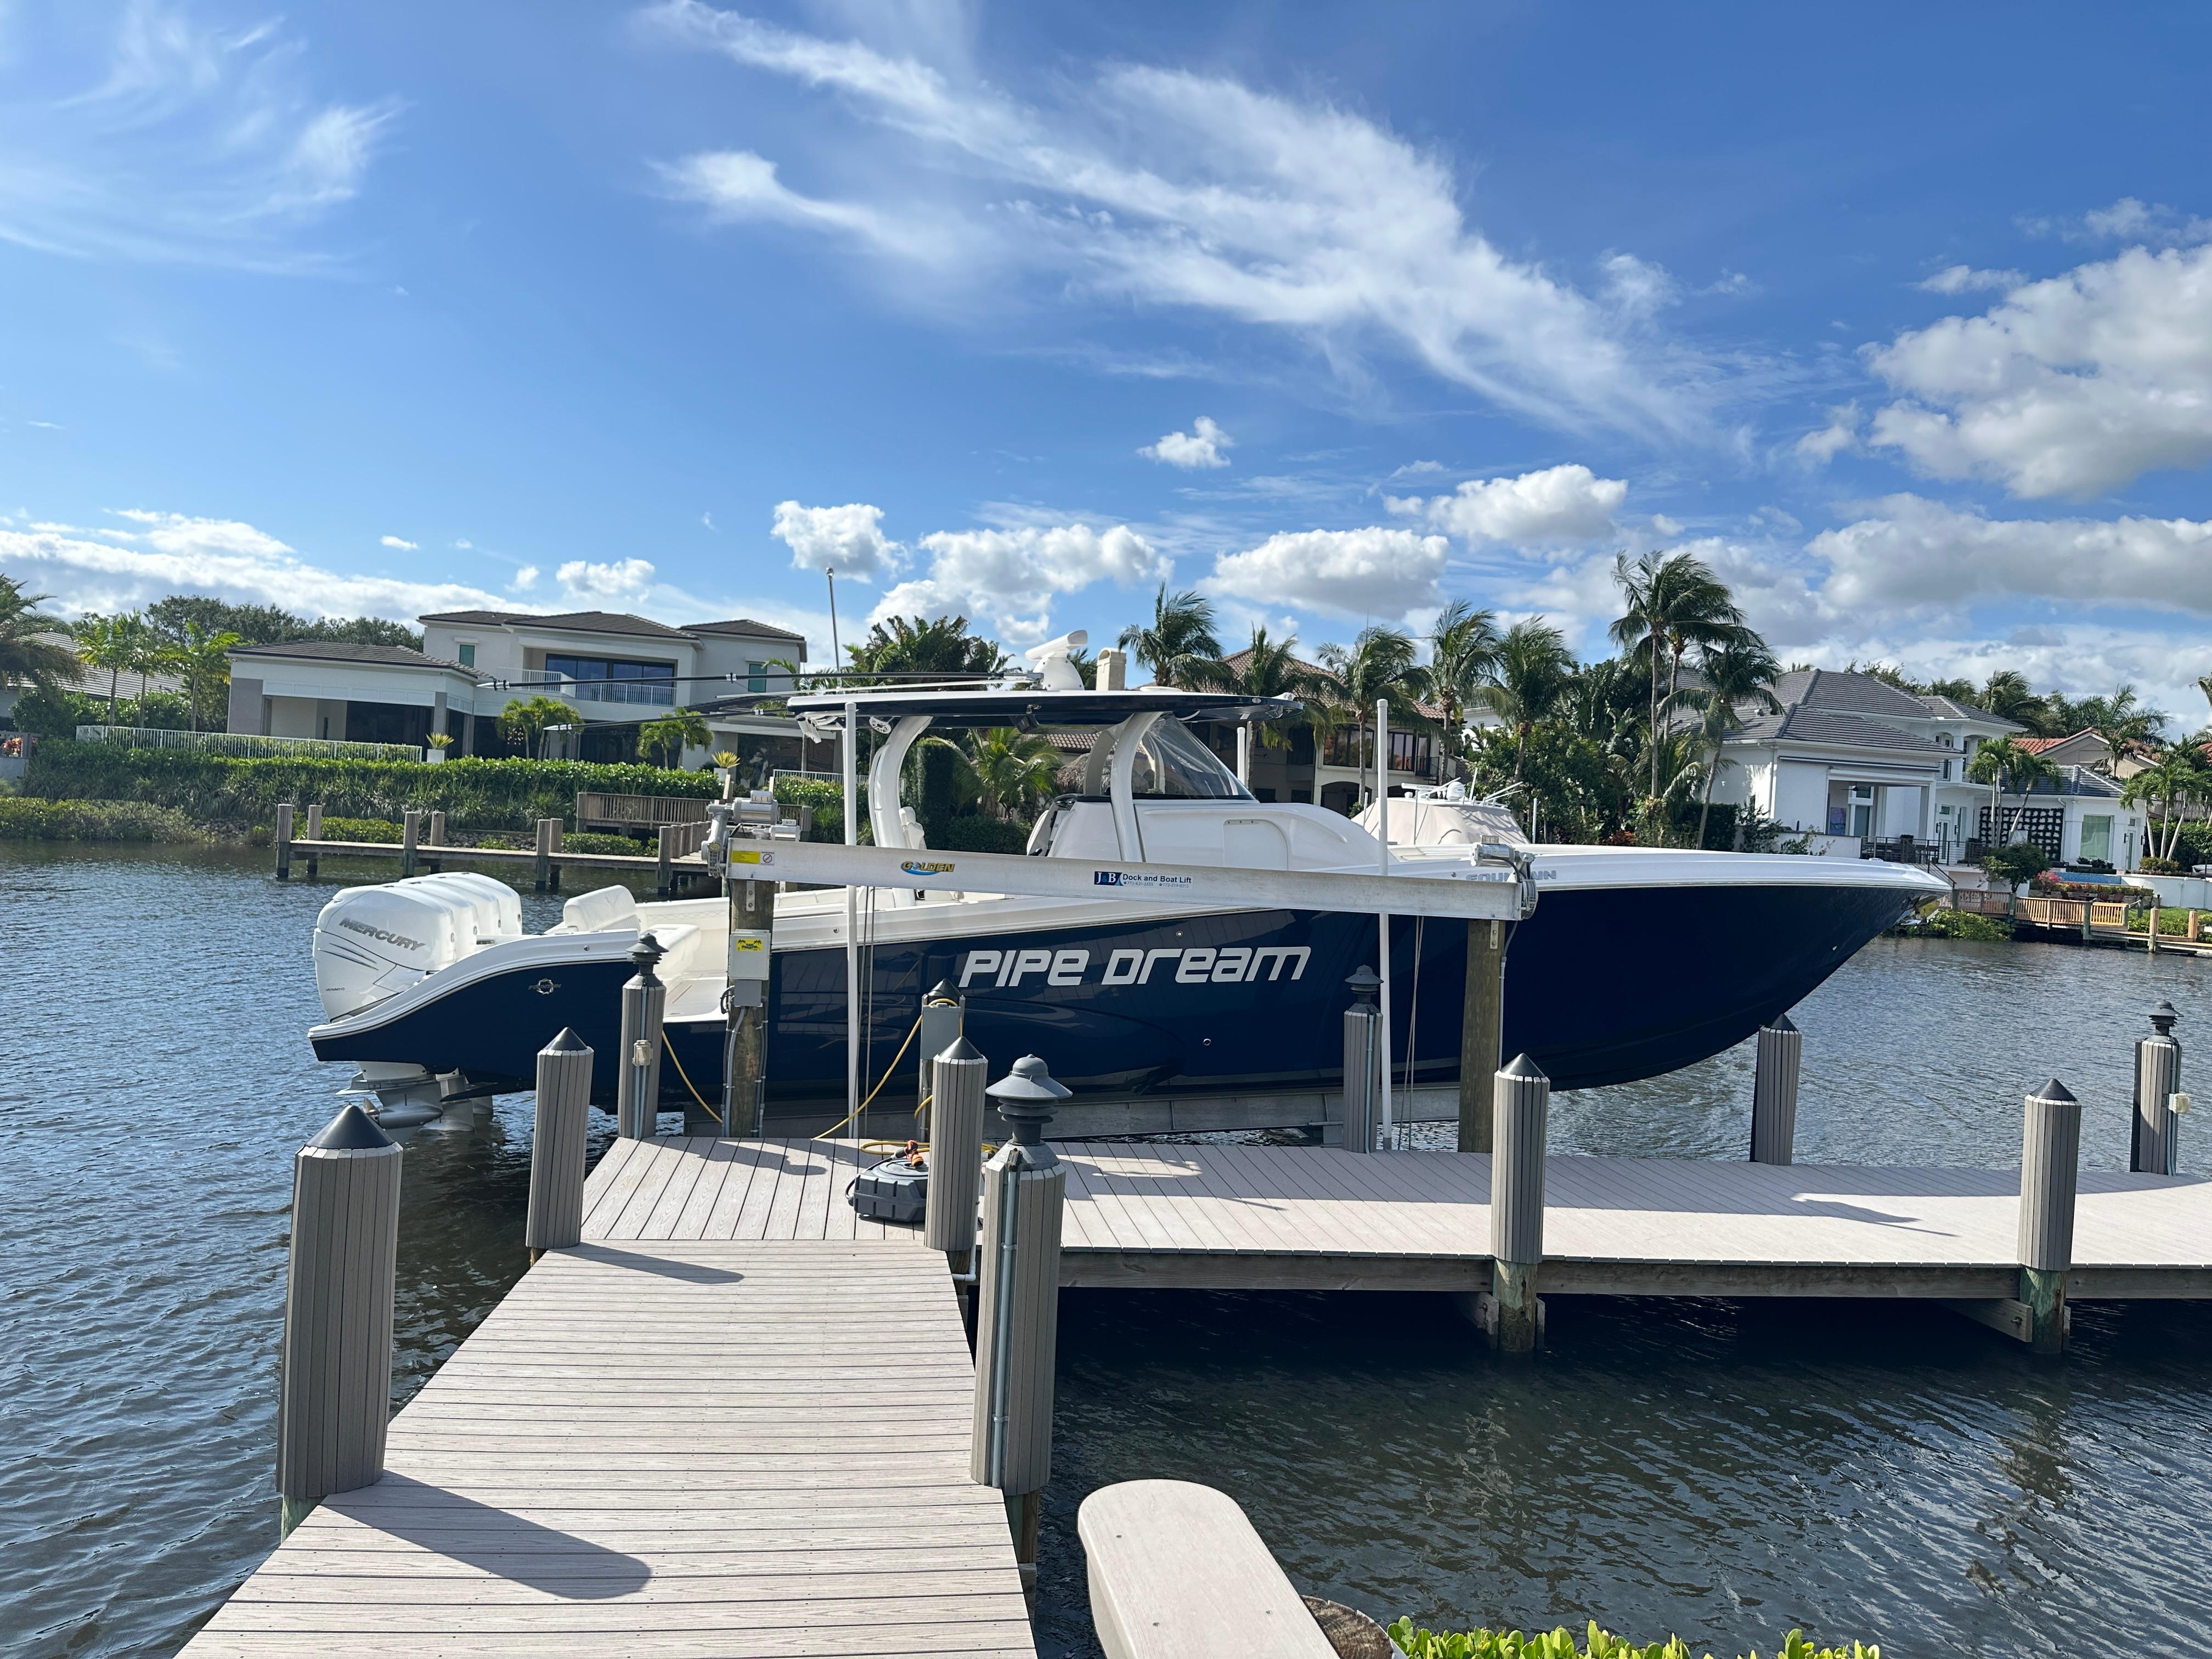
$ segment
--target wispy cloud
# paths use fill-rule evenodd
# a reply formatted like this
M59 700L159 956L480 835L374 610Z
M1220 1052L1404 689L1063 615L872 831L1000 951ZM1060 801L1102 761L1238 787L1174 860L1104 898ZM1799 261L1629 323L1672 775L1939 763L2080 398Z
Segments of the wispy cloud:
M331 257L306 245L301 234L357 194L397 106L389 99L359 104L328 100L309 89L302 46L273 21L235 31L206 24L156 0L130 0L113 15L101 64L78 65L81 89L58 97L33 95L18 86L30 54L0 64L0 239L56 254L298 271L328 265ZM56 65L42 58L41 76L51 80Z
M649 32L823 92L896 142L872 153L860 181L843 192L786 185L772 161L749 151L705 150L664 165L669 182L725 218L771 221L836 235L910 276L919 269L964 291L1029 274L1048 281L1051 293L1187 310L1296 335L1350 371L1362 350L1378 346L1414 359L1439 377L1543 422L1679 434L1704 429L1713 366L1656 335L1650 319L1676 293L1665 271L1630 254L1608 255L1589 292L1542 266L1504 254L1462 212L1462 184L1449 161L1346 108L1264 92L1219 76L1123 64L1066 84L1053 105L1030 105L971 76L898 52L789 30L689 0L668 0L642 14Z
M420 544L395 535L386 534L379 538L381 545L388 549L404 551L418 550Z
M1175 431L1164 435L1154 443L1139 449L1139 455L1184 470L1220 468L1231 465L1224 452L1234 447L1234 440L1210 417L1199 416L1191 432Z

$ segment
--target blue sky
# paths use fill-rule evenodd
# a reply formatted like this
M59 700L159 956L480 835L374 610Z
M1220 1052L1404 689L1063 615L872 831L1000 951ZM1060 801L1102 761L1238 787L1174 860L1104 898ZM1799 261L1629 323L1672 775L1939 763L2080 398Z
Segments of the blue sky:
M2212 31L2201 9L1625 7L1396 3L1388 7L539 6L15 3L0 17L0 566L72 609L115 609L183 587L346 615L471 605L632 609L675 622L748 613L800 628L828 657L823 565L836 564L845 639L874 611L962 611L1015 646L1079 626L1102 638L1143 611L1160 579L1212 593L1234 643L1256 622L1316 645L1376 620L1419 626L1449 597L1556 620L1587 653L1601 650L1616 550L1690 547L1728 576L1786 661L1887 658L1927 673L2014 666L2080 695L2131 679L2193 727L2212 659L2212 222L2200 77Z

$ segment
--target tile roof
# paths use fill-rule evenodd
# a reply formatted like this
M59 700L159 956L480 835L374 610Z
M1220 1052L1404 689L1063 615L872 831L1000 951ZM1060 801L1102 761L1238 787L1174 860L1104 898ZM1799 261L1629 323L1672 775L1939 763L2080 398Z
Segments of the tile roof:
M1972 703L1940 694L1922 694L1916 699L1938 717L1959 719L1994 725L2009 731L2019 732L2026 729L2017 723Z
M472 671L407 647L330 641L304 640L260 645L241 645L230 648L230 656L268 656L437 668L473 676Z
M1950 752L1931 739L1863 715L1808 707L1801 703L1790 705L1779 715L1762 714L1747 718L1741 731L1726 739L1729 744L1791 741L1863 749L1885 749L1941 754Z
M555 614L481 611L465 611L446 613L433 613L418 617L419 622L489 626L523 625L570 632L595 633L672 640L688 640L690 636L684 631L635 615L592 611Z
M1775 684L1775 696L1784 704L1845 714L1923 720L1931 716L1920 699L1869 674L1812 668L1783 674Z
M124 671L112 681L109 670L94 668L80 661L75 678L64 678L59 682L64 689L75 690L105 700L109 696L112 683L118 701L137 696L142 678L137 671ZM164 671L155 671L145 677L146 690L174 694L184 690L182 678ZM75 653L77 641L67 633L52 632L36 635L37 639Z
M687 624L680 631L694 635L736 635L787 639L805 644L805 635L748 618L736 618L723 621Z

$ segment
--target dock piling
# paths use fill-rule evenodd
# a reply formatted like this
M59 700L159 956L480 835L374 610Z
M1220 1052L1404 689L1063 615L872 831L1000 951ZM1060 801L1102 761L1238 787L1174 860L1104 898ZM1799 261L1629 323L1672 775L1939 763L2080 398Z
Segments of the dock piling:
M1550 1082L1527 1054L1522 1054L1494 1074L1495 1146L1492 1154L1491 1251L1493 1260L1493 1287L1481 1321L1494 1346L1502 1352L1526 1353L1540 1345L1542 1309L1536 1294L1538 1271L1543 1255L1545 1163Z
M655 894L657 898L665 900L671 896L675 884L672 871L674 827L666 823L659 827L657 834L657 864Z
M580 1243L590 1091L594 1053L571 1029L565 1028L537 1055L535 1115L525 1243L532 1265L546 1250L570 1247Z
M964 1030L964 996L946 979L941 979L923 998L919 1033L918 1099L924 1103L930 1101L935 1087L934 1059L961 1039ZM934 1143L934 1119L923 1111L916 1133L921 1139Z
M295 807L291 803L282 803L276 806L274 840L276 853L276 879L280 882L289 881L290 874Z
M565 826L562 819L556 817L550 820L550 843L548 848L548 870L550 891L559 892L562 889L562 874L560 856Z
M2136 1044L2134 1110L2131 1120L2130 1171L2164 1175L2178 1174L2178 1117L2172 1109L2172 1097L2179 1090L2180 1046L2171 1032L2179 1016L2169 1001L2161 1000L2148 1015L2154 1030L2152 1036L2139 1039Z
M2063 1352L2068 1322L2064 1284L2072 1264L2077 1192L2081 1108L2076 1097L2055 1079L2026 1098L2019 1227L2020 1301L2027 1309L2027 1340L2035 1352L2051 1354Z
M1343 1146L1346 1151L1371 1154L1376 1149L1380 1117L1378 1005L1379 975L1364 964L1345 981L1353 999L1344 1017L1344 1074Z
M280 1381L276 1468L281 1528L286 1534L325 1496L374 1484L383 1474L391 1389L397 1231L403 1152L358 1105L349 1104L296 1155Z
M1758 1031L1749 1160L1778 1166L1791 1164L1802 1061L1802 1035L1785 1014Z
M1503 921L1472 920L1467 924L1468 944L1462 1042L1458 1151L1490 1152L1493 1146L1492 1103L1490 1080L1501 1061L1505 930Z
M653 971L665 951L650 932L643 933L628 954L638 971L623 988L617 1133L623 1138L650 1139L657 1133L661 1054L666 989Z
M554 820L542 818L537 821L533 874L533 890L541 893L548 890L551 876Z
M1025 1594L1034 1596L1041 1491L1049 1480L1061 1232L1067 1170L1041 1136L1042 1127L1070 1091L1052 1079L1042 1060L1026 1055L986 1091L1009 1127L1010 1137L984 1168L970 1478L1004 1494Z
M932 1098L924 1237L928 1248L945 1252L956 1273L969 1271L976 1238L977 1197L981 1181L986 1059L964 1036L956 1036L951 1044L931 1057L929 1092Z
M322 837L323 808L319 802L308 805L306 817L306 839L310 842L319 842ZM312 850L307 853L306 864L307 878L310 881L315 880L319 874L319 856L315 851Z
M404 810L401 848L401 872L403 878L414 876L417 872L418 850L422 825L422 814L419 809L410 807Z
M765 1113L766 1018L773 969L773 933L775 884L772 882L726 877L724 885L729 921L726 961L723 1133L731 1138L750 1137L763 1133Z

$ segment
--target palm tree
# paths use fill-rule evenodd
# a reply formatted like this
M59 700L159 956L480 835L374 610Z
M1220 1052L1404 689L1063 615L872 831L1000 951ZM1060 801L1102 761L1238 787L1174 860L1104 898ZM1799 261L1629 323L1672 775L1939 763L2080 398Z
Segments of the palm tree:
M1333 644L1324 645L1318 653L1333 682L1334 700L1344 705L1352 721L1361 752L1360 786L1365 787L1368 723L1378 702L1388 702L1392 725L1409 728L1429 724L1417 704L1431 692L1430 672L1417 663L1415 641L1401 630L1372 624L1360 631L1350 649ZM1388 757L1377 756L1376 797L1387 794Z
M167 640L139 613L132 612L116 617L125 670L140 674L141 684L138 697L140 723L144 724L145 703L152 673L168 666Z
M703 747L712 738L704 718L693 709L681 708L644 723L639 730L638 744L641 753L660 756L664 765L676 765L686 746Z
M1462 599L1448 604L1436 618L1430 631L1431 690L1443 711L1443 742L1450 759L1463 767L1465 716L1479 690L1491 681L1498 665L1501 641L1493 611L1475 609Z
M2162 712L2139 703L2135 686L2122 683L2110 696L2088 698L2079 707L2087 718L2083 723L2106 743L2113 769L2130 750L2154 740L2170 718Z
M1986 680L1977 701L1981 708L2000 718L2021 725L2032 732L2045 735L2045 727L2051 714L2047 702L2033 692L2025 677L2016 670L2007 669L1994 671Z
M1216 670L1200 676L1200 687L1229 692L1256 701L1287 696L1305 700L1297 719L1314 726L1317 734L1329 724L1328 699L1334 693L1334 683L1327 673L1298 659L1295 654L1298 641L1295 634L1279 641L1271 639L1265 627L1255 625L1240 665L1224 658ZM1286 747L1290 740L1284 728L1288 722L1278 720L1258 723L1259 741L1269 747Z
M971 732L964 760L977 800L988 811L1002 818L1013 818L1022 808L1039 802L1050 793L1062 757L1046 738L1011 727L994 727Z
M1983 744L1966 767L1966 775L1971 781L1988 783L1992 788L1991 823L1998 848L2007 844L2027 809L2027 796L2038 781L2057 782L2057 769L2041 755L2008 738L2002 738ZM1999 824L2002 795L2014 793L2021 797L2021 806L2011 824Z
M511 741L521 742L534 758L548 727L573 723L579 718L574 708L558 699L540 694L527 699L510 699L498 717L500 732Z
M1152 671L1158 684L1190 689L1222 672L1222 651L1214 630L1216 614L1212 604L1192 589L1170 595L1164 581L1156 596L1154 619L1150 626L1133 624L1123 629L1117 643Z
M1560 631L1537 617L1513 625L1498 643L1493 670L1488 681L1474 689L1475 703L1498 716L1513 735L1515 750L1514 781L1523 780L1529 738L1535 728L1553 720L1567 701L1573 684L1574 659Z
M1699 733L1711 751L1705 769L1703 799L1696 846L1704 848L1713 789L1722 762L1722 748L1728 736L1743 726L1738 708L1747 702L1769 713L1778 713L1781 707L1772 689L1782 671L1773 653L1755 635L1746 641L1701 653L1701 669L1708 690Z
M1617 556L1613 575L1625 599L1625 613L1611 625L1611 638L1637 655L1647 658L1650 678L1650 730L1652 734L1650 794L1656 799L1660 793L1662 665L1668 693L1678 689L1681 654L1690 645L1717 648L1742 641L1748 633L1742 614L1725 586L1703 562L1688 554L1646 553L1632 564L1625 552Z
M191 729L197 732L201 690L228 685L230 673L228 651L241 641L239 634L228 631L210 634L197 623L187 623L180 641L165 647L160 654L163 664L175 670L185 682Z
M80 665L76 653L44 636L66 629L64 624L36 610L52 596L25 593L19 580L0 574L0 686L26 685L51 690L74 678Z
M76 655L84 665L94 669L106 668L111 673L111 688L108 696L108 725L115 725L120 674L129 665L132 647L121 617L110 617L89 612L70 625L70 631L76 644Z
M2160 823L2152 830L2160 837L2154 844L2155 856L2170 859L2177 847L2190 796L2204 793L2212 781L2199 751L2191 746L2178 745L2161 755L2156 763L2126 780L2122 789L2122 801L2130 804L2156 800L2160 805Z
M866 641L846 648L854 670L876 674L933 675L949 678L988 678L1003 672L1007 660L996 641L969 635L965 616L932 619L918 616L909 618L890 617L874 624Z

